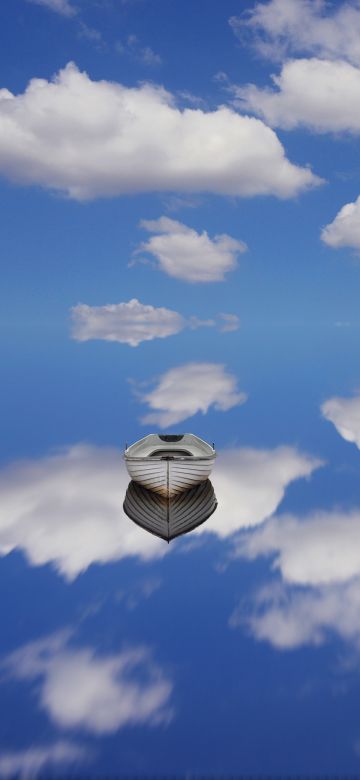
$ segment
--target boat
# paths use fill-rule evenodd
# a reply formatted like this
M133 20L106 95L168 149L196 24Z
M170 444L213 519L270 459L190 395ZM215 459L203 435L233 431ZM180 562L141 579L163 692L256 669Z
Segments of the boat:
M217 501L212 484L209 479L195 486L172 497L165 497L143 487L134 481L130 481L123 506L125 514L134 522L147 531L169 542L173 539L194 529L204 522L213 514L217 507Z
M214 447L192 433L178 435L170 434L149 434L125 449L124 456L125 462L130 478L144 487L165 497L174 496L208 479L212 469L216 455Z

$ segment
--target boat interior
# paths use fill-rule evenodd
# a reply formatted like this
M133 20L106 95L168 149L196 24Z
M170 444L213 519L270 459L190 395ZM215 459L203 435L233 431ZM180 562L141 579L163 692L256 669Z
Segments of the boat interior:
M174 450L169 450L171 449L161 450L158 449L153 452L151 452L150 457L154 457L169 458L174 457ZM194 454L189 451L181 449L176 449L175 453L176 457L185 456L194 456L192 455Z
M215 452L212 446L198 437L192 434L150 434L129 447L125 451L125 457L144 458L152 457L156 458L167 459L177 457L214 457Z

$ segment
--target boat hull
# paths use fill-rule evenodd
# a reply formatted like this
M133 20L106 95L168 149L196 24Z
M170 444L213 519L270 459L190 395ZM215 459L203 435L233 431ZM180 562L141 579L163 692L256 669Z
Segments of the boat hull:
M175 496L207 480L211 473L215 458L215 457L197 458L189 457L175 458L124 458L130 478L145 488L166 497Z
M217 503L213 487L209 479L198 485L173 497L164 497L143 487L138 483L131 481L128 487L123 507L125 512L130 519L145 530L169 542L176 537L187 533L206 521L216 509Z

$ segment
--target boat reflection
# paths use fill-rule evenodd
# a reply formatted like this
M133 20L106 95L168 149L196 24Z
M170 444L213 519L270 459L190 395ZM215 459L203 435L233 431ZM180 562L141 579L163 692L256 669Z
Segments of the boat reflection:
M211 481L207 480L190 489L172 497L165 497L143 487L132 480L128 486L123 506L125 514L135 523L149 532L169 542L173 539L189 532L203 523L213 514L217 507L217 501Z

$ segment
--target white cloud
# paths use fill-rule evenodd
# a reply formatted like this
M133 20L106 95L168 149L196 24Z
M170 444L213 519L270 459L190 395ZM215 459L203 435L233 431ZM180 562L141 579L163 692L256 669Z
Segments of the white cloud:
M139 51L138 56L143 63L147 65L152 67L161 65L162 61L161 56L157 53L149 46L143 46L145 47L140 47Z
M178 423L200 412L206 414L212 405L216 411L227 411L237 405L244 403L247 398L246 394L238 391L236 379L232 374L226 372L223 365L212 363L188 363L168 371L160 377L159 381L154 390L141 396L142 402L147 404L152 411L141 419L142 424L154 424L164 428Z
M225 195L253 196L260 194L272 194L282 198L290 197L321 182L309 169L291 164L285 156L284 149L273 131L257 119L239 115L228 107L223 106L212 112L189 108L181 110L176 107L173 96L160 87L149 83L132 88L106 81L93 81L73 64L68 64L50 83L44 79L33 79L24 93L15 97L7 88L0 91L0 173L17 183L38 185L63 192L78 200L140 192L212 192Z
M44 746L34 746L30 748L22 750L5 752L0 752L0 777L19 777L23 780L34 777L46 767L50 766L55 767L81 762L89 758L86 750L74 743L66 741L58 741L53 744Z
M302 518L287 515L273 518L261 527L237 540L234 554L253 560L260 556L271 556L273 569L279 570L283 579L288 583L316 586L343 582L360 575L360 511L356 509L350 512L338 510L313 512L308 517Z
M140 603L144 600L148 600L155 592L159 590L162 585L162 580L158 578L150 578L152 579L139 580L133 587L122 590L117 590L115 594L115 599L116 603L123 602L127 609L131 611L137 608Z
M215 319L201 320L196 316L184 317L175 311L143 304L135 298L126 303L110 304L98 307L79 304L71 309L72 325L72 338L78 341L101 340L124 343L136 348L141 342L152 340L156 338L164 338L179 333L186 328L193 330L203 327L217 327L220 332L228 332L237 330L240 326L238 316L233 314L218 314L218 323Z
M220 327L220 332L232 332L238 330L240 326L240 321L238 316L234 314L226 313L221 313L219 316L222 321L222 325Z
M167 217L162 217L156 220L142 220L141 225L147 231L155 234L148 241L141 244L136 254L144 252L151 254L158 262L159 268L170 276L192 282L208 282L223 281L225 273L235 269L237 255L245 251L247 247L242 241L236 240L225 234L216 236L211 240L206 231L199 233L183 224Z
M334 248L345 247L350 247L360 251L360 195L356 201L344 205L338 213L332 223L328 224L322 231L321 238L325 243Z
M275 512L282 500L288 485L299 478L310 477L313 472L322 465L321 461L292 447L280 446L271 450L260 450L248 448L236 448L222 451L218 456L212 479L218 502L218 510L205 524L197 529L198 533L214 532L222 539L242 529L260 524Z
M260 116L272 126L287 129L293 129L299 126L304 126L318 133L337 132L349 132L358 134L360 130L360 69L344 61L331 62L314 58L287 61L282 68L280 75L272 76L275 88L259 88L253 84L231 87L235 97L234 103L242 108Z
M168 721L170 716L169 701L172 690L172 684L155 664L145 647L132 648L116 655L98 656L91 647L69 647L69 634L64 631L41 640L27 645L14 652L3 662L3 666L18 680L36 680L40 706L58 727L66 729L73 728L82 729L98 735L111 733L127 725L143 724L156 725Z
M182 195L168 195L163 198L163 204L167 212L175 212L186 209L195 209L200 206L202 202L202 198L198 196Z
M321 409L323 416L328 420L333 423L339 434L347 441L354 443L360 448L360 396L355 396L351 398L334 397L329 399L322 404Z
M216 324L215 320L211 319L206 320L202 320L195 315L193 315L187 320L187 324L192 330L196 329L200 327L211 327L216 325Z
M318 645L325 642L335 632L345 641L350 642L360 649L360 580L356 579L342 585L312 589L290 589L283 585L274 584L264 588L255 595L250 612L241 604L235 609L230 619L230 627L246 627L257 640L267 641L277 649L286 650L293 649L306 644Z
M258 591L250 601L250 608L244 602L237 607L230 619L231 626L247 626L257 639L266 640L278 648L293 648L307 643L318 644L325 641L334 630L345 640L351 640L360 648L360 511L357 507L351 511L334 510L313 512L306 517L282 516L271 518L263 526L237 538L234 555L252 560L262 556L270 557L273 570L280 572L282 582L273 582Z
M31 566L39 566L52 563L58 573L70 581L94 563L103 564L135 555L145 562L164 555L176 548L176 542L169 547L161 540L139 528L124 515L122 506L129 479L119 452L114 449L77 445L38 460L16 463L0 470L0 556L6 555L16 548L22 550ZM272 450L260 450L237 448L220 453L215 463L212 479L218 500L218 510L199 531L214 533L221 538L231 535L242 528L260 523L277 509L289 484L296 479L308 476L320 465L319 461L290 447L279 447Z
M42 6L59 14L68 17L74 16L77 12L77 9L67 0L28 0L30 3Z
M145 65L152 67L156 67L162 64L161 56L155 52L150 46L143 46L136 35L131 34L127 38L125 42L118 41L114 47L118 54L123 54L128 55L134 59L139 61Z
M188 323L178 312L163 308L157 308L151 305L144 305L136 299L132 299L128 303L110 304L98 307L92 307L85 304L79 304L71 309L73 323L72 334L73 338L79 341L85 341L93 339L99 339L129 344L134 347L138 346L142 341L152 340L156 338L164 338L178 333L184 329Z
M80 38L83 38L93 43L98 50L103 50L106 46L106 45L101 32L97 29L89 26L83 20L79 20L79 30L78 34Z
M357 0L330 5L326 0L271 0L267 3L259 2L242 16L230 18L230 24L241 40L250 40L262 55L278 60L287 57L291 52L316 54L319 58L344 59L355 64L360 64L360 8Z
M145 561L165 554L168 548L161 540L144 532L124 515L122 506L129 479L119 450L83 445L76 445L67 449L38 460L16 463L0 471L0 554L5 555L18 547L23 550L30 564L36 566L52 563L60 574L70 581L93 563L104 563L135 555Z

